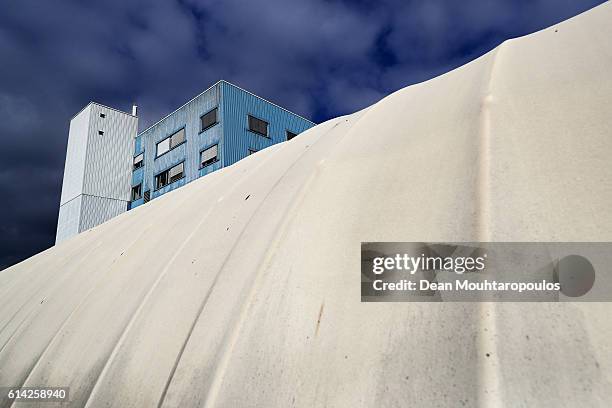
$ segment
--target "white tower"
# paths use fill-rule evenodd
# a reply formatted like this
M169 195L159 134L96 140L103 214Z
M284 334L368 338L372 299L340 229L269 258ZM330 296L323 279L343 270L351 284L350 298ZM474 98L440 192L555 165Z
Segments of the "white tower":
M56 244L70 237L100 224L126 211L130 196L134 143L138 127L138 117L96 103L91 102L71 120L69 134L57 229Z

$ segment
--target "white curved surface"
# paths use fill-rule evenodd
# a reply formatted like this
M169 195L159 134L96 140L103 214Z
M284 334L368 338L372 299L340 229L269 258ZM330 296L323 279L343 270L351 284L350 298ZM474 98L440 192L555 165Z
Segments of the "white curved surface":
M277 145L118 217L0 273L0 386L70 386L72 406L340 407L471 406L608 407L612 400L612 304L360 303L360 241L612 241L612 4L606 4L540 33L507 42L474 62L430 81L401 90L358 113L328 121L281 145Z

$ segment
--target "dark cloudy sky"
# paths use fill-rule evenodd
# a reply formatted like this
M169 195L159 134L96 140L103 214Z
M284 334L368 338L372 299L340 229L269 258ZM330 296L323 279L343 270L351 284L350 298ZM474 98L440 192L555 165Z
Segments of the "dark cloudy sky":
M5 0L0 9L0 192L2 211L0 226L0 270L51 246L54 241L70 118L91 100L129 111L132 101L138 102L141 129L179 106L219 79L225 79L318 122L365 107L392 91L441 74L487 52L506 39L543 29L603 2L596 0L497 0L349 1L227 0L211 1L181 0L128 0L78 1Z

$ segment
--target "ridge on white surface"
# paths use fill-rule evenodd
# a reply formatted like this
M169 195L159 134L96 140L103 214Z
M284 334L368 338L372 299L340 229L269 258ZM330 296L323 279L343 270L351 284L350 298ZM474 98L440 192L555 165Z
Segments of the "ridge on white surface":
M265 407L526 406L552 407L609 406L612 396L612 306L605 304L360 303L360 241L612 241L612 46L612 4L606 3L588 12L536 34L506 42L477 60L433 80L398 91L365 110L318 125L289 142L276 145L118 217L0 273L0 386L70 386L71 406Z

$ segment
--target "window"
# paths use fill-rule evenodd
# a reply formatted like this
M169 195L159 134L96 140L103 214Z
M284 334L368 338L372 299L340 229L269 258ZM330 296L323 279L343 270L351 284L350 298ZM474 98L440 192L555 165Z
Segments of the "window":
M258 150L250 148L248 150L248 155L251 155L257 152Z
M254 117L250 115L248 115L248 122L249 130L267 137L268 135L268 123L260 119Z
M216 144L204 150L200 153L200 167L202 168L207 166L218 161L218 145Z
M100 118L105 118L106 117L105 113L101 113L99 114Z
M201 117L201 131L203 131L213 126L217 123L217 108L214 108L214 109L202 116Z
M170 183L172 183L184 177L184 163L180 163L169 170L169 173Z
M185 129L183 128L173 134L167 138L157 143L156 150L156 157L160 156L176 147L185 142Z
M286 136L287 140L290 140L297 136L297 133L292 132L288 130L286 132Z
M144 192L143 197L143 202L146 203L150 201L150 190L148 190Z
M132 202L133 201L139 200L142 196L141 191L142 193L142 184L135 185L137 186L132 187L131 198Z
M100 135L104 135L104 132L101 130L99 130L98 133Z
M169 172L165 171L156 176L155 181L156 179L156 189L162 188L163 187L169 184L169 177L168 179Z
M169 151L170 149L170 138L166 138L157 144L157 156L159 156Z
M155 178L155 184L157 190L172 183L183 178L184 176L184 162L182 162L168 169L163 172L158 174Z
M185 130L184 128L173 134L170 138L170 149L172 149L185 142Z
M143 167L144 161L143 162L144 153L140 153L140 154L134 157L133 162L133 170Z

